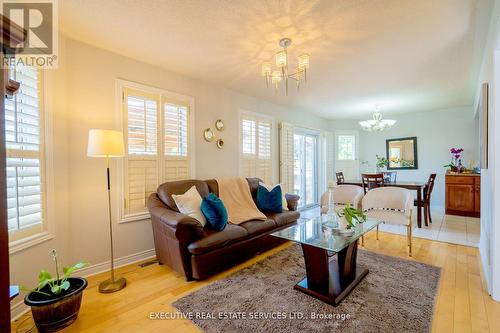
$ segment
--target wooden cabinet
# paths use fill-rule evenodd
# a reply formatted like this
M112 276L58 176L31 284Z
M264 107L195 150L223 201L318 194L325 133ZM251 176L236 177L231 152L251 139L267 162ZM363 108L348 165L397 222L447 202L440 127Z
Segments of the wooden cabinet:
M446 214L455 215L476 217L480 217L480 176L476 174L459 174L455 175L449 174L446 177L446 197L445 201L446 209L445 208Z

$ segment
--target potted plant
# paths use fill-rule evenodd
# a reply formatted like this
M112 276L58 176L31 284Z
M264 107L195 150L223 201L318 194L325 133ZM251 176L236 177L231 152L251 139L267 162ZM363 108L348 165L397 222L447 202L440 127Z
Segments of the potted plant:
M465 150L461 148L451 148L450 150L451 158L451 162L443 167L448 168L449 168L449 171L454 172L458 172L462 171L459 169L461 166L461 159L460 161L461 153Z
M376 155L377 162L376 163L376 169L377 173L379 173L381 172L383 168L388 166L388 161L386 157L383 157Z
M87 287L87 283L86 279L77 277L70 277L75 270L88 266L87 262L79 262L69 267L63 267L61 276L59 269L59 265L56 250L52 250L51 255L55 263L55 272L56 276L54 277L45 269L41 270L39 274L39 282L37 288L30 290L31 289L21 288L30 292L24 299L25 304L31 307L33 318L37 329L41 332L54 332L68 326L74 322L78 315L81 303L83 290Z
M349 201L344 208L338 212L339 220L338 222L340 229L347 230L351 233L355 233L351 229L357 225L358 223L362 223L366 221L366 216L361 210L351 207Z

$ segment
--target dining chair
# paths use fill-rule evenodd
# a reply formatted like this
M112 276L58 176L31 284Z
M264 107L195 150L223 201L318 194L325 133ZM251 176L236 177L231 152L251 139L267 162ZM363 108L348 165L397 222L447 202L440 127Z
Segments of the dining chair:
M343 172L337 172L336 174L337 184L341 184L345 182L345 181L344 177Z
M363 197L364 193L362 188L356 185L339 185L333 188L333 198L334 210L337 212L345 207L347 203L350 203L351 207L356 208L361 208L361 201ZM321 214L325 214L328 212L329 196L329 190L321 195Z
M422 202L424 211L424 216L425 226L428 226L428 222L432 223L432 220L430 206L431 196L433 189L435 183L436 173L431 173L433 174L430 174L429 178L424 188L423 198ZM417 200L414 200L414 206L418 206Z
M387 183L396 183L397 176L397 172L391 171L393 172L387 171L385 172L383 172L384 178L384 182Z
M376 174L362 174L362 183L365 194L370 190L374 189L375 188L380 187L384 185L384 176L381 172Z
M366 193L362 200L362 208L367 217L370 218L382 220L387 224L402 225L406 226L407 240L407 245L409 249L409 256L412 256L412 204L413 198L409 190L404 188L386 186L386 187L375 188ZM377 233L376 238L378 241L378 225L376 231ZM362 238L362 245L364 242Z

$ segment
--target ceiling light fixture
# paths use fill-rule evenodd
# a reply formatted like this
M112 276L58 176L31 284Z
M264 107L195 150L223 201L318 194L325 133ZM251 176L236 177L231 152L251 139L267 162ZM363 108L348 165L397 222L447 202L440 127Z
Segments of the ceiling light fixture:
M309 54L301 54L298 58L298 64L295 72L289 72L289 65L288 48L291 44L292 40L288 38L282 38L279 42L280 47L283 49L275 54L275 62L276 68L273 69L273 65L269 61L262 63L261 74L265 79L267 87L271 83L277 91L280 84L283 82L285 86L285 94L288 95L288 80L292 79L296 81L297 88L298 90L301 82L306 82L307 78L307 71L310 65L310 59Z
M359 123L363 130L368 131L382 131L390 129L396 122L396 120L388 119L382 119L382 115L379 110L380 109L379 105L376 105L375 110L373 114L372 119L363 121L360 121Z

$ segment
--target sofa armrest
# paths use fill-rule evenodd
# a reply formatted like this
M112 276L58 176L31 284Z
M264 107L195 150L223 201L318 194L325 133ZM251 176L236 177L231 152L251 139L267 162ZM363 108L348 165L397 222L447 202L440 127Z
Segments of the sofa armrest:
M287 201L287 206L290 211L296 211L298 206L298 202L300 198L300 196L299 195L286 193L285 196L285 197Z
M158 197L156 193L153 193L148 199L148 209L151 215L152 223L160 223L167 227L167 229L171 230L180 243L184 244L188 244L202 237L203 235L203 227L201 223L192 217L186 215L172 210L165 205Z

